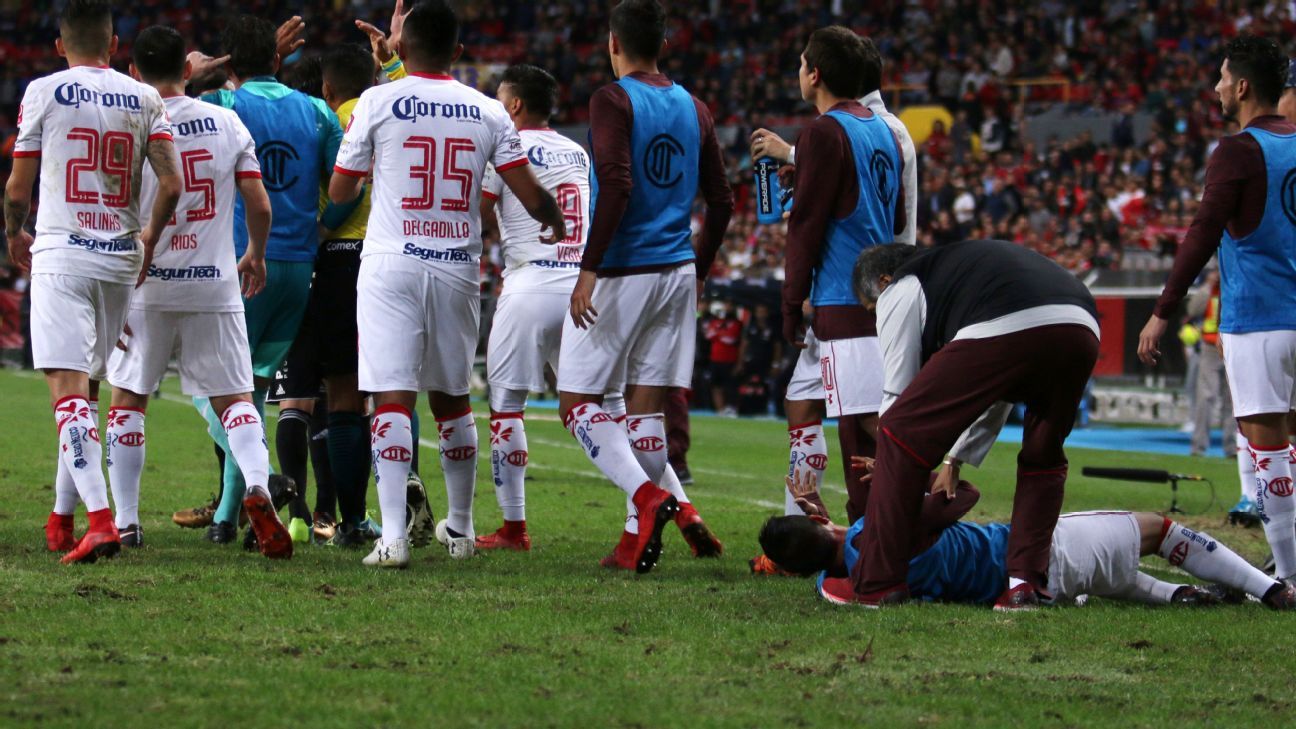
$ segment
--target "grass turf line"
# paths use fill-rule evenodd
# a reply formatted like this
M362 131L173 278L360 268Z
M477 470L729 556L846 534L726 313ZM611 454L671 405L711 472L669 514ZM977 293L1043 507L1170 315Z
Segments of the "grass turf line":
M527 484L533 551L454 562L439 548L417 550L407 572L369 571L358 563L364 552L301 547L290 563L271 563L234 545L216 546L169 524L170 511L202 503L215 485L215 462L199 416L185 403L155 399L148 415L148 455L141 500L147 547L99 565L63 567L44 548L41 528L51 505L56 437L41 379L5 372L0 381L0 725L87 726L142 720L174 727L248 722L278 726L743 726L868 724L1002 726L1010 723L1164 725L1168 722L1236 724L1292 720L1296 702L1282 678L1289 672L1291 619L1255 604L1207 611L1156 609L1094 600L1089 606L1006 616L982 608L928 605L873 612L837 608L815 600L809 580L752 577L746 572L760 522L781 509L780 480L786 457L786 433L778 423L696 418L691 463L699 482L689 492L727 548L721 560L694 560L672 526L658 571L643 577L607 572L596 565L619 535L624 498L600 479L557 422L528 418L534 479ZM1164 509L1168 488L1084 479L1082 465L1119 465L1204 473L1216 480L1222 503L1209 515L1185 518L1257 561L1266 551L1259 531L1223 526L1223 511L1237 494L1232 461L1074 450L1065 509ZM1015 447L1001 444L982 469L964 472L985 494L972 517L1005 518L1010 510ZM483 534L498 525L484 433L475 521ZM438 515L445 505L435 450L423 448L424 475ZM1204 488L1188 483L1181 499L1189 510L1204 506ZM835 442L828 483L842 484ZM839 517L844 497L832 490L825 497Z

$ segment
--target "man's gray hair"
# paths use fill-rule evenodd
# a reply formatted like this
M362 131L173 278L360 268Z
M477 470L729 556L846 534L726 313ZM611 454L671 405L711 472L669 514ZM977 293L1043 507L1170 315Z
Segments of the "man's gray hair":
M872 303L877 301L883 291L878 279L884 275L894 277L897 270L919 251L914 245L901 243L872 246L864 249L855 263L852 280L855 294L861 303Z

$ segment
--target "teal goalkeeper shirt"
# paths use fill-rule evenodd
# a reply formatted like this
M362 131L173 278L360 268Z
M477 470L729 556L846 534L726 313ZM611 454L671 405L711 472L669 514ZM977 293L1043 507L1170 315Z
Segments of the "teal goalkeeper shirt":
M318 244L319 195L322 184L327 184L344 133L336 116L322 100L292 89L267 76L250 79L236 91L221 90L204 95L203 100L233 110L249 130L255 142L264 185L269 196L273 215L266 256L268 260L295 262L314 261ZM244 206L241 198L236 201L234 231L237 254L241 256L248 244Z

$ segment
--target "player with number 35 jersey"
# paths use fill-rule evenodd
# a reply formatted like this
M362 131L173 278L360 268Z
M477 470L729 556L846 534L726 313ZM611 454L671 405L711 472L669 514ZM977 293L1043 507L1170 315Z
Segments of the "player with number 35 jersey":
M471 511L476 473L477 433L468 398L472 359L478 334L481 224L478 208L486 166L489 162L531 215L553 230L556 239L565 238L565 221L555 201L535 180L516 129L500 103L454 80L446 71L462 51L455 14L443 0L418 3L404 18L404 31L396 47L410 76L363 92L354 110L340 149L329 192L334 204L354 200L372 169L372 204L357 287L360 389L375 394L371 446L382 516L383 537L364 561L369 566L405 567L409 560L406 514L406 481L413 446L409 417L420 391L428 391L438 427L441 462L446 480L450 516L436 530L454 558L470 557L475 551Z

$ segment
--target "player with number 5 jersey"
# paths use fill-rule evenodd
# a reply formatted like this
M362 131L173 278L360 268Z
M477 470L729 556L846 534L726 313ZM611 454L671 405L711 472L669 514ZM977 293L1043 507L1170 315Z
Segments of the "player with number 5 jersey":
M52 513L46 527L47 545L54 551L68 551L62 562L90 562L117 554L122 544L109 507L102 469L98 423L90 404L91 380L103 380L108 358L123 328L133 289L175 207L180 188L170 126L159 93L107 66L118 45L112 26L111 5L105 0L69 0L61 13L56 51L67 60L70 68L29 83L20 109L13 167L5 189L5 231L11 261L32 272L31 332L35 366L45 372L58 428L60 469L69 474L88 512L89 529L79 541L73 538L72 513ZM141 229L140 181L145 158L159 180L149 225ZM41 190L35 240L24 230L39 167Z
M438 426L440 453L448 497L448 519L437 527L453 558L466 558L475 552L471 510L476 474L477 432L469 402L469 381L479 322L480 194L488 162L531 216L552 230L552 240L566 238L564 218L552 196L536 181L515 127L501 104L454 80L446 71L462 52L455 13L441 0L418 3L405 17L397 50L410 76L363 92L354 110L340 149L329 192L334 204L354 200L372 169L373 195L358 283L359 388L374 394L371 446L384 534L364 563L371 566L406 567L410 558L406 519L406 480L414 445L409 420L419 392L427 391Z
M151 393L157 390L174 353L178 361L182 390L190 396L209 398L248 488L240 496L258 538L258 547L269 558L291 557L292 541L275 513L268 488L269 458L260 416L252 402L253 372L242 297L258 294L266 279L264 256L271 220L270 200L263 185L253 137L234 112L185 96L185 41L175 29L155 25L139 33L133 46L132 75L161 92L173 127L185 188L175 214L165 224L163 244L133 301L128 319L129 335L111 356L108 379L114 387L106 434L109 479L117 509L116 523L127 545L142 545L139 511L140 483L145 461L145 417ZM243 202L247 248L240 261L234 258L234 205L236 190ZM142 180L145 200L157 194L157 177L147 172Z

